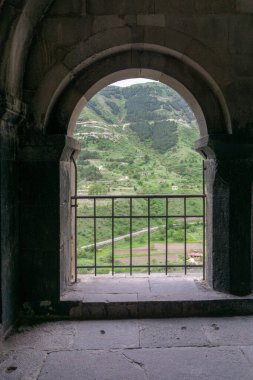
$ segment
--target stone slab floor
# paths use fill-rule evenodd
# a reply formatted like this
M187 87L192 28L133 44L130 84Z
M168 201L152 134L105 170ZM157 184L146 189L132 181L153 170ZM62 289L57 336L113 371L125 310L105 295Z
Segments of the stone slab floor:
M191 276L168 277L156 274L153 276L139 275L130 277L121 275L112 277L104 276L85 276L79 275L79 280L68 288L68 290L61 296L62 301L82 301L83 303L106 302L134 302L157 301L209 300L253 299L253 294L245 297L241 297L217 292L209 288L204 281L201 280L201 277Z
M18 379L27 380L37 379L44 380L129 380L152 380L188 380L192 379L205 380L220 380L224 379L241 380L248 380L253 379L253 315L243 317L207 318L192 318L100 321L66 321L45 323L31 327L21 327L6 341L1 343L0 368L0 380Z

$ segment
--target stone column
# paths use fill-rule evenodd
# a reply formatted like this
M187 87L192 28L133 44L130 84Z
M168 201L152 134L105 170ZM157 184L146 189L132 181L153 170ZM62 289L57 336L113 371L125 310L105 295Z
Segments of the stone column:
M205 173L207 192L207 266L206 271L208 284L216 290L237 295L246 295L252 292L253 288L252 241L252 193L253 171L253 145L248 142L238 141L232 136L209 136L209 137L201 139L196 143L196 149L206 158L205 163Z
M60 294L71 280L72 271L70 254L71 236L71 159L80 149L78 141L63 135L53 135L38 139L40 142L30 143L26 140L21 146L19 155L20 163L20 233L23 301L40 303L47 306L54 302L59 301Z
M0 214L1 218L0 227L1 254L0 269L1 269L0 280L1 297L0 298L3 333L7 333L17 318L21 301L20 282L19 253L19 194L18 190L19 182L19 172L17 156L19 139L18 132L26 114L26 106L17 99L5 95L0 97L0 193Z

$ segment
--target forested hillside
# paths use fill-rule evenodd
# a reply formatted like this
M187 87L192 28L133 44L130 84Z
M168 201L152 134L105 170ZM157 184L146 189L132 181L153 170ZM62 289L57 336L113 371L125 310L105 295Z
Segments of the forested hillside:
M113 193L185 193L201 191L202 166L202 158L193 150L194 142L198 137L199 131L192 111L180 96L172 89L158 82L144 83L123 88L115 86L108 86L94 96L82 112L78 121L75 136L81 141L82 149L78 159L78 191L86 194Z
M78 194L109 194L198 193L202 192L202 158L193 150L194 142L198 137L198 129L194 116L188 106L176 92L164 85L154 82L122 88L111 85L98 93L88 104L82 112L78 121L75 136L81 141L82 149L78 159ZM112 260L112 223L110 219L96 219L96 237L97 241L96 252L98 264L108 268L100 268L97 273L109 273ZM78 265L94 265L95 250L94 245L94 219L78 219ZM167 222L168 232L169 262L180 266L184 260L184 221L179 218L170 218ZM114 243L114 253L116 265L129 265L129 230L130 222L128 218L116 218L113 235L121 240ZM146 217L132 220L132 230L136 235L133 239L133 263L138 264L145 264L147 260L147 221ZM153 264L164 264L166 219L162 218L151 219L151 256ZM187 220L187 250L194 249L201 253L202 231L202 218L195 217ZM187 211L189 215L202 215L203 201L191 198L187 203ZM96 215L110 215L112 208L111 200L96 200ZM133 203L133 212L137 215L147 215L147 199L135 199ZM87 201L78 201L78 215L94 215L93 202ZM166 215L164 200L158 198L151 201L151 214ZM129 200L116 199L114 205L116 215L125 215L129 210ZM171 215L180 215L183 211L183 201L171 198L168 205ZM83 268L80 273L94 273L93 269ZM127 268L118 268L117 272L128 272ZM145 271L145 269L135 268L136 272ZM165 271L157 266L156 271Z

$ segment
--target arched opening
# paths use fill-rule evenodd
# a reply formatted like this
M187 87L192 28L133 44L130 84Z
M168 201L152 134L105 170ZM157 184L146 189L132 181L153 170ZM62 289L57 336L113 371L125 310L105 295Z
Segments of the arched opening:
M205 136L208 134L206 121L202 110L198 102L191 92L188 90L189 89L176 79L170 76L153 69L129 69L117 71L106 76L101 79L89 88L85 94L80 98L75 107L68 125L68 133L71 137L75 128L77 120L82 110L92 97L101 90L107 86L118 81L125 80L133 78L145 78L149 80L159 81L159 82L164 84L173 89L184 99L191 109L197 121L200 131L200 136Z
M205 197L203 190L202 159L194 150L194 142L199 138L199 127L191 109L179 94L169 86L157 81L144 85L138 85L122 88L113 85L105 87L92 98L83 109L78 119L74 137L79 139L82 148L77 165L79 177L77 196L72 198L75 203L76 231L77 268L81 278L86 279L82 274L111 274L164 274L169 275L188 274L201 276L204 271L205 235ZM202 124L202 133L205 126L205 121L196 101L192 100L197 115ZM83 103L83 98L78 106ZM185 89L185 95L189 95Z
M118 80L133 77L144 77L157 80L169 85L182 95L191 107L198 121L201 138L197 144L197 150L202 153L204 157L212 160L215 156L213 148L218 140L223 136L231 133L231 124L225 101L218 87L209 75L197 65L185 57L165 51L148 48L144 51L137 48L130 50L124 49L102 57L95 57L94 61L77 69L74 76L61 83L54 96L47 110L45 117L47 136L60 135L67 141L61 163L63 170L61 170L61 177L65 183L61 192L61 205L65 205L62 209L65 213L62 217L60 226L61 232L68 226L68 240L65 233L62 235L61 256L66 259L61 260L61 276L62 290L70 282L70 272L73 276L73 260L70 264L69 253L71 203L69 191L70 187L69 182L71 175L71 158L79 148L71 137L76 120L85 103L98 91L106 85ZM213 183L213 162L208 161L210 182L209 191L210 196L207 204L209 219L207 232L209 245L212 253L208 255L207 276L209 284L217 289L225 289L228 282L222 280L228 278L226 274L222 279L218 279L221 271L229 271L227 264L229 254L222 255L222 260L218 260L216 255L212 255L216 245L218 250L222 250L224 236L217 228L214 235L213 225L219 217L220 209L213 209L214 199L212 195ZM69 210L66 212L66 204Z

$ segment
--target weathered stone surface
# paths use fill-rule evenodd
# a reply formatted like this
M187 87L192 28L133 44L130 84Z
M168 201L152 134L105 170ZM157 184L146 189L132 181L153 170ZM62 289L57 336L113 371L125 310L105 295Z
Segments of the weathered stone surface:
M84 322L75 323L75 328L74 349L108 349L131 348L139 348L139 329L138 322L132 321L116 321L113 323L110 321L88 321Z
M233 16L233 18L234 22L230 22L229 35L229 44L230 52L236 54L248 54L252 55L253 53L253 49L252 45L253 41L253 38L251 34L246 32L248 29L252 27L252 17L251 15L247 15L243 16L235 15L237 16ZM246 33L247 33L247 38L245 38Z
M106 14L104 15L111 14L117 14L121 15L135 13L154 13L154 0L144 0L140 2L136 2L135 0L113 0L109 2L106 0L87 0L87 12L91 14L97 15Z
M158 14L154 15L138 15L137 18L137 24L140 25L149 26L147 25L154 26L164 27L166 23L165 20L165 16L162 14L158 15Z
M253 295L242 297L236 296L215 291L208 286L206 282L194 280L192 277L183 278L177 277L172 277L152 276L148 278L144 276L130 278L126 276L122 278L118 277L104 278L88 277L82 276L82 281L67 288L61 299L61 305L65 305L65 311L72 319L87 319L144 318L179 317L217 315L247 315L253 313ZM150 288L145 287L148 281ZM111 293L113 287L116 289Z
M188 35L192 37L197 35L199 36L198 40L199 40L206 44L210 47L214 47L216 51L223 52L227 48L228 38L229 22L230 18L226 15L215 14L211 15L196 15L192 16L190 20L186 15L180 15L174 18L173 14L168 14L170 15L166 15L166 22L167 28L183 33L187 32Z
M47 356L46 352L37 351L36 349L26 349L21 351L16 351L10 354L6 360L0 364L0 376L1 380L14 380L21 379L32 380L36 380L40 373L41 368Z
M198 117L201 136L216 134L233 134L243 148L224 140L212 154L209 148L203 153L208 160L208 262L207 277L210 285L216 289L240 295L249 293L253 290L252 239L252 148L249 143L253 136L252 112L253 78L252 58L253 50L252 23L252 0L72 0L50 0L20 1L0 0L0 36L1 58L0 68L1 162L1 259L2 315L4 330L8 329L15 320L23 303L33 301L38 304L47 300L66 310L64 305L59 304L60 292L73 277L73 267L68 253L71 239L69 189L71 182L70 158L76 147L64 149L63 156L56 140L49 145L36 143L48 134L58 134L63 137L70 132L69 123L79 99L108 84L108 78L122 79L135 69L135 76L142 74L173 86L185 97ZM133 316L149 313L168 315L169 311L162 288L152 283L153 293L145 289L138 295L139 309L135 306L136 294L129 288L125 294L121 305L103 303L100 316L113 317ZM85 306L71 305L80 314L95 316L98 312L86 302ZM229 312L227 300L214 296L216 310ZM251 306L235 298L231 305L234 312L244 307L249 313ZM195 307L194 301L188 299L187 308L192 313ZM174 303L175 312L184 313L183 305ZM148 296L158 303L149 308ZM187 292L181 288L178 292L182 299ZM85 301L94 299L89 293ZM210 298L207 311L211 313ZM118 290L123 289L119 281Z
M207 234L208 244L207 267L207 278L210 286L217 290L239 295L245 295L251 293L252 289L252 256L251 243L252 235L251 226L252 204L251 200L252 182L252 145L243 139L241 143L237 144L233 138L216 138L214 137L207 140L203 139L198 148L199 151L203 150L209 159L206 163L207 205Z
M115 380L146 380L146 375L140 365L134 363L126 357L125 358L124 353L117 352L92 351L88 352L77 351L73 352L51 353L48 358L44 367L38 379L41 380L52 380L52 374L55 379L67 380L71 379L78 380L81 378L89 380L99 379L104 380L110 379Z
M251 0L237 0L236 2L236 6L238 11L244 13L253 13L253 4Z
M97 16L94 20L93 24L92 29L95 34L106 30L112 27L115 28L121 27L125 25L125 22L122 17L120 17L113 15L109 15L107 16Z
M90 302L102 302L106 303L113 302L137 302L138 296L137 298L137 293L128 293L130 294L120 293L117 294L113 293L98 294L92 293L94 294L83 295L82 300L83 303Z
M67 16L69 17L59 17L56 23L55 18L48 18L43 25L42 34L42 38L46 40L51 41L60 45L72 45L82 40L86 40L90 35L91 33L92 19L88 17L83 18L77 17L79 18ZM71 33L68 32L71 31Z
M246 359L242 353L238 348L200 348L191 347L187 348L180 348L149 350L145 349L141 350L128 351L126 355L129 359L138 363L145 371L147 378L154 379L167 380L169 375L170 380L204 379L206 380L211 379L235 380L233 379L238 378L245 380L249 379L252 375L252 367L248 364Z
M252 365L253 363L253 347L251 346L244 346L240 347L241 350L247 359Z
M15 350L18 347L19 350L26 350L32 347L42 351L67 350L73 347L75 328L72 323L56 322L58 323L52 323L42 324L37 326L31 327L22 327L18 328L17 332L9 337L8 340L0 345L1 349Z
M172 300L187 299L191 299L193 300L198 298L199 293L195 283L191 278L183 281L179 278L180 279L174 278L170 278L160 279L150 278L149 280L151 289L151 293L155 293L157 295L165 295Z
M67 15L65 16L74 15L83 15L83 11L85 3L85 0L74 0L70 2L63 2L60 0L55 0L50 10L50 15L58 16L59 15Z
M236 0L217 0L207 1L199 0L195 0L196 8L197 10L201 12L212 13L224 13L235 12L236 10Z
M140 323L140 347L172 347L183 346L181 347L205 346L209 345L209 341L205 336L203 328L203 320L199 318L193 319L187 319L181 318L183 319L156 320L158 321L147 320Z
M169 0L169 2L165 0L154 0L155 12L168 14L173 13L177 14L180 13L185 13L190 14L194 12L196 10L195 5L195 0L184 0L180 1L174 0Z
M18 141L17 130L12 124L3 123L1 123L0 148L0 181L1 189L0 206L1 218L0 231L1 253L0 260L1 258L0 266L1 272L0 276L1 286L1 293L0 300L1 320L3 323L3 331L8 331L16 317L20 304L19 269L19 224L18 205L19 201L18 192L18 180L19 174L18 169L18 165L16 161Z
M0 379L22 379L26 380L45 379L77 379L84 378L88 380L101 379L138 379L168 379L168 373L170 379L212 379L233 380L239 378L245 380L252 379L252 354L253 342L251 334L246 334L251 330L252 316L242 318L185 318L161 320L68 322L58 322L39 325L32 328L26 327L20 328L20 332L14 335L1 344L0 367Z
M225 345L223 346L246 345L253 345L253 332L251 326L253 321L252 317L233 317L235 318L212 319L209 325L205 325L203 328L205 335L210 343L217 346Z

